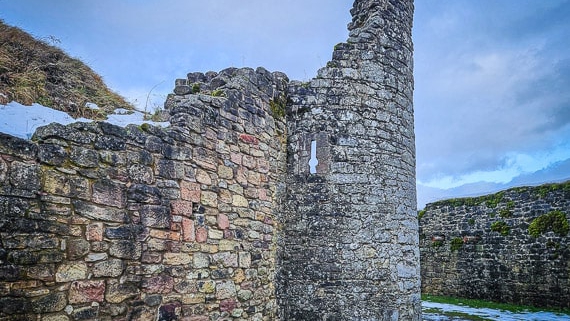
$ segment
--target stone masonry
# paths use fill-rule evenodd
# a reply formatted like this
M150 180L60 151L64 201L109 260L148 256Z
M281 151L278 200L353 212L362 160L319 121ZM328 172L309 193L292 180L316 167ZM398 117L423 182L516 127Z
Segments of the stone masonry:
M418 227L415 198L415 162L412 96L413 91L411 30L414 2L389 0L355 0L348 42L336 45L332 60L310 83L290 82L286 75L261 68L229 68L219 72L191 73L179 80L165 104L171 126L165 129L149 125L120 127L104 123L52 124L38 129L30 141L0 134L0 321L140 320L180 321L241 320L420 320Z
M570 308L570 182L559 184L551 184L535 187L520 187L489 195L473 198L455 199L428 204L420 214L422 293L480 299L519 304L547 307Z
M352 11L353 19L349 26L350 35L347 42L336 45L331 61L309 83L293 82L289 86L287 190L282 219L283 228L279 246L278 298L284 320L420 320L418 225L416 214L415 171L415 149L413 127L413 70L411 32L413 12L413 1L356 1ZM311 171L311 157L318 162Z

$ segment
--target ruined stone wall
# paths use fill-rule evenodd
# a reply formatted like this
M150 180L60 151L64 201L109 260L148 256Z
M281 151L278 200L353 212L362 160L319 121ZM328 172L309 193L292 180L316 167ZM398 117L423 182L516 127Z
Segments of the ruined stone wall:
M270 102L285 91L288 80L283 74L251 69L228 69L219 73L189 74L188 79L178 80L174 95L170 96L166 104L172 126L166 129L145 125L122 128L105 123L78 123L67 126L54 124L38 129L31 142L0 134L0 320L170 320L203 321L224 318L243 320L275 320L277 311L274 286L276 221L276 201L283 182L285 169L284 120L276 116L278 110L272 111Z
M422 275L422 293L429 294L473 298L545 307L570 307L570 234L568 228L570 217L570 182L533 187L525 187L510 189L496 194L473 198L457 199L427 204L425 211L420 212L420 240Z
M165 105L171 126L165 129L147 125L119 127L104 123L53 124L38 129L31 142L0 134L0 320L66 321L71 320L181 320L185 321L232 320L420 320L419 258L415 192L415 158L413 124L412 0L355 0L348 41L335 47L332 61L307 83L290 82L284 74L246 68L191 74L179 80Z
M420 278L415 189L415 151L413 125L413 70L411 33L413 12L413 1L365 1L356 1L352 10L353 19L349 26L350 33L347 42L336 45L331 62L319 71L317 77L306 83L292 82L289 88L288 125L288 167L286 200L283 206L282 231L279 248L278 298L284 320L420 320Z

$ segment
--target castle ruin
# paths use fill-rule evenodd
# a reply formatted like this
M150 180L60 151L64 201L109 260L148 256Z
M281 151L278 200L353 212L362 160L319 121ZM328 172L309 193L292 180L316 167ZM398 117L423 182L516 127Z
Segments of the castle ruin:
M420 320L420 278L415 186L415 154L413 120L412 0L355 0L347 41L335 46L332 59L310 82L289 81L286 75L261 68L229 68L219 72L191 73L176 82L174 91L165 104L171 126L165 129L147 125L119 127L105 123L52 124L38 129L30 142L0 133L0 320L157 320L162 321L259 320Z

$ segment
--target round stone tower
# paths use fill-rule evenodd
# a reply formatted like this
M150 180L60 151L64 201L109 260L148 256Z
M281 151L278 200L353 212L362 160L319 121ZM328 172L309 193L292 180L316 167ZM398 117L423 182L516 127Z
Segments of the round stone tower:
M279 247L277 294L282 320L420 320L420 278L415 179L415 152L413 114L413 51L412 36L413 0L356 0L353 7L348 41L335 46L332 59L309 83L291 82L288 93L288 169L286 197L283 203Z

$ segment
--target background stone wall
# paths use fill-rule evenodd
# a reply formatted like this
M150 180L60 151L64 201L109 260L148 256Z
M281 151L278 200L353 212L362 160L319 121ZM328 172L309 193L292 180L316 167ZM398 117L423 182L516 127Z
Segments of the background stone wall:
M177 81L174 95L170 96L166 104L172 126L166 129L143 125L123 128L103 123L78 123L67 126L54 124L38 129L32 142L3 135L0 139L0 320L213 320L232 318L243 320L275 320L277 310L274 287L276 221L275 202L283 183L285 167L284 120L271 111L271 100L283 93L289 80L282 74L260 70L228 69L219 73L189 74L187 79Z
M278 297L284 320L420 320L420 279L415 186L415 151L413 127L413 72L411 31L413 12L413 1L356 1L352 10L353 19L349 26L350 33L347 42L336 45L331 61L310 82L292 82L288 91L290 101L287 124L289 133L287 191L283 212L283 228L279 249Z
M420 240L422 275L422 293L429 294L484 299L502 302L550 307L570 307L570 236L567 223L570 218L570 182L533 187L525 187L510 189L496 194L473 198L457 199L427 204L425 211L420 212ZM536 237L531 235L528 227L535 226Z

